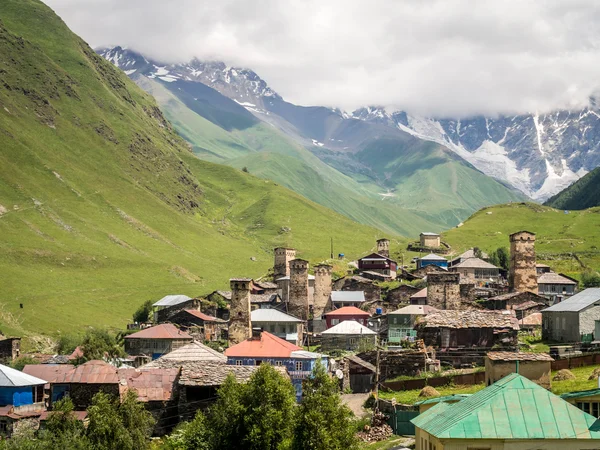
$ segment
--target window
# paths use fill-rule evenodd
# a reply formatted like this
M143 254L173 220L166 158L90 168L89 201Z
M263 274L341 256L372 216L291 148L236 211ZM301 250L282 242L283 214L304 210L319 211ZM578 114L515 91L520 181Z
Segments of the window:
M357 341L357 339L355 338L349 338L348 343L349 341L349 345L355 345Z
M339 324L339 319L332 319L331 321L332 325L336 325Z
M298 360L295 364L295 370L298 371L303 371L303 362L299 361Z
M271 324L270 327L270 332L273 333L275 332L275 324Z
M275 364L277 366L282 366L283 364L283 362L281 361L276 361Z
M236 366L240 366L244 364L243 363L242 360L236 360L235 363Z

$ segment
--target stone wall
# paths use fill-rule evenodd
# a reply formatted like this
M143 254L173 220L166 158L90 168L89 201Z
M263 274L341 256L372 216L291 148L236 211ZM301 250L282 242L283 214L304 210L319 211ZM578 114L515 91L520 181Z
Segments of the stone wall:
M381 298L381 288L372 281L361 276L355 275L356 276L342 278L334 283L334 289L344 291L363 291L365 294L365 298L366 302L370 302L379 301Z
M527 291L538 294L535 246L535 234L525 231L510 235L510 253L509 284L512 291Z
M10 361L15 359L20 356L20 344L21 338L17 337L13 338L7 338L0 341L0 360L5 361Z
M380 381L384 381L387 379L394 378L398 376L415 376L426 369L426 357L425 353L412 351L408 352L388 351L380 351ZM358 357L374 365L377 363L377 353L375 350L357 354Z
M439 273L430 273L427 277L427 304L438 309L450 309L457 310L461 308L461 299L460 274L456 273Z
M308 274L308 261L300 259L296 259L290 262L290 285L288 305L288 312L289 314L302 320L309 320L309 297Z
M276 280L281 277L290 276L289 262L296 258L296 250L289 248L274 248L274 279Z
M519 361L518 372L521 375L547 389L551 388L551 361ZM508 362L502 361L493 361L486 357L485 364L485 383L487 387L509 374L517 372L516 362L512 361Z
M323 315L328 304L332 289L332 273L333 267L328 265L318 265L314 267L315 281L313 299L313 317L316 319L320 319L322 315Z
M410 297L420 291L418 288L408 285L402 285L398 287L389 290L384 294L385 298L385 302L388 303L390 310L397 309L402 306L410 304Z
M230 320L228 332L229 345L231 346L239 343L247 339L252 336L251 319L251 299L250 295L251 283L251 279L231 279L230 284L232 295L230 307Z

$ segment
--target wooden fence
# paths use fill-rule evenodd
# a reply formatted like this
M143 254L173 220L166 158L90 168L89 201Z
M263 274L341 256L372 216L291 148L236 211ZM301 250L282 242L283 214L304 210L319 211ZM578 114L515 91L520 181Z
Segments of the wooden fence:
M485 372L481 371L476 373L453 375L441 377L424 378L408 380L390 381L382 383L383 387L387 388L394 391L411 390L421 389L427 386L438 387L445 386L449 384L460 385L473 385L483 383L485 382Z

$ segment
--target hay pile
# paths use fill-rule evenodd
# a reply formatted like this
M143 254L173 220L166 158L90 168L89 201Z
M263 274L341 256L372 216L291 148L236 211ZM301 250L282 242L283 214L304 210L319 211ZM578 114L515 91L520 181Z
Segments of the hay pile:
M559 381L572 380L576 379L575 375L569 370L567 369L560 369L552 379L552 381Z
M598 379L599 376L600 378L600 368L595 368L589 377L588 380L594 380Z
M430 386L425 386L421 391L419 394L419 397L432 397L441 396L440 392L438 391L434 388Z

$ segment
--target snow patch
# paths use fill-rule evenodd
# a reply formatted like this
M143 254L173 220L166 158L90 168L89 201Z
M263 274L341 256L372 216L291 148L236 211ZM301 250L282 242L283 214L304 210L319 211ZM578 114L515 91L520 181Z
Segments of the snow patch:
M256 105L252 103L248 102L241 102L237 100L234 99L235 102L242 106L255 107L256 107Z
M124 73L129 76L130 75L136 72L138 70L136 69L132 69L128 70L125 70Z
M553 195L561 191L587 173L584 169L581 169L576 173L567 167L567 161L564 159L561 160L562 170L562 174L558 174L550 162L546 158L545 162L546 168L548 174L541 188L533 194L533 198L541 201L546 200Z
M168 82L170 83L178 80L178 78L171 76L158 76L158 78L166 82Z
M314 139L312 139L312 141L313 145L321 147L325 146L324 145L324 143L322 143Z

